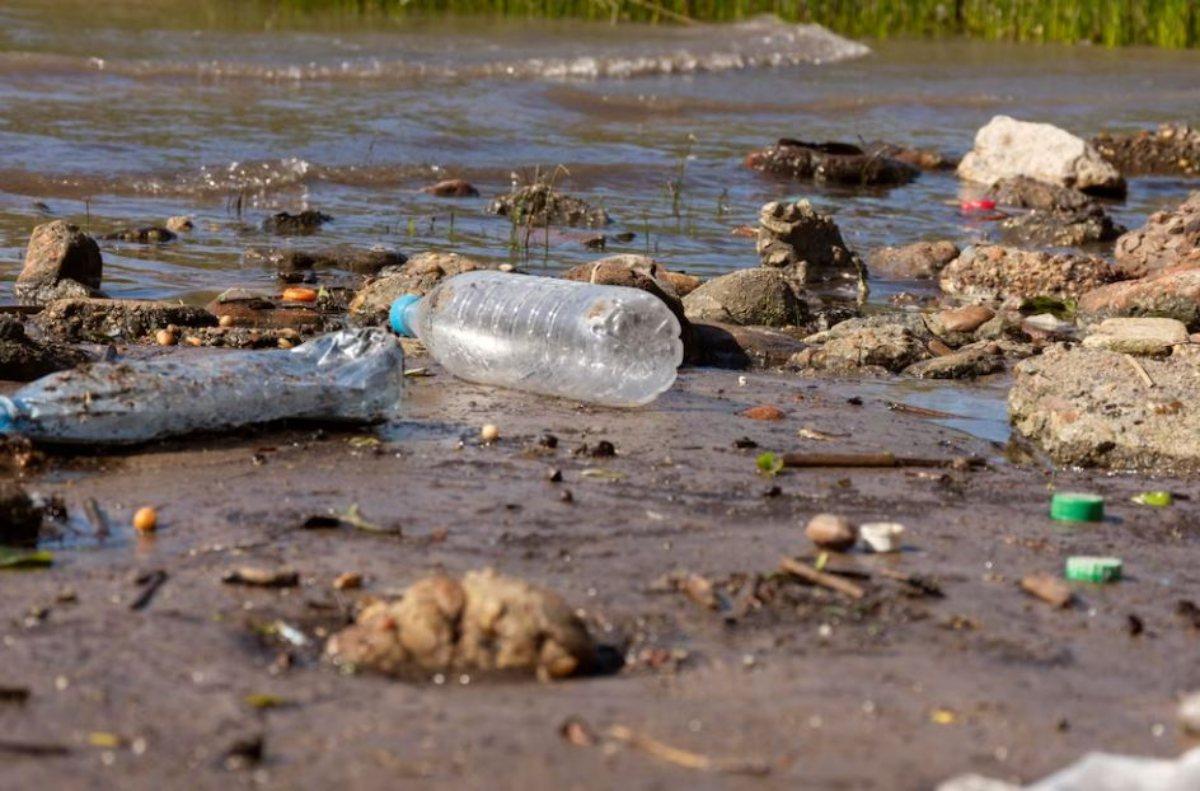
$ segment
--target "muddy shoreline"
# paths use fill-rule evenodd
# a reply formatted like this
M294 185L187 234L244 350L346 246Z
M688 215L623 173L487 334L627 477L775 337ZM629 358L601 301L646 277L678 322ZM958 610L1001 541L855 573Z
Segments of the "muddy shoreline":
M1194 501L1156 510L1128 502L1143 488L1189 489L1183 480L1061 471L1006 463L999 446L887 407L887 397L867 396L854 406L855 383L777 376L689 368L652 409L600 410L458 382L418 357L436 376L411 380L408 422L388 433L276 428L190 446L184 441L82 460L52 459L24 483L75 508L90 496L102 503L115 529L104 542L85 535L62 541L51 569L6 574L5 685L30 688L27 702L0 704L7 741L63 746L65 755L10 756L6 776L13 786L98 784L126 787L405 783L460 787L550 785L601 787L687 783L741 787L927 788L963 770L1028 782L1094 749L1171 756L1187 744L1174 722L1175 697L1198 682L1185 661L1196 627L1176 614L1177 602L1194 595L1196 580L1179 559L1196 540ZM580 609L596 637L624 652L628 664L615 675L546 684L512 679L403 683L372 675L344 676L318 658L322 635L342 624L360 597L391 594L431 571L461 572L486 565L545 584ZM854 564L932 576L944 597L908 596L882 585L862 609L815 588L796 606L766 608L730 622L679 594L654 592L655 580L678 568L715 578L774 569L781 555L810 552L802 524L814 513L833 510L858 520L897 519L909 525L908 550L897 556L849 555ZM766 479L754 469L757 452L801 449L834 451L900 450L917 456L979 455L991 462L981 471L801 470ZM727 776L681 768L631 748L575 747L558 733L571 716L598 728L618 724L704 756L765 763L766 776ZM1019 591L1017 581L1031 571L1057 572L1067 554L1108 554L1123 557L1128 578L1118 585L1078 589L1079 605L1061 612ZM1110 503L1108 522L1074 529L1056 525L1046 515L1050 486L1100 491ZM302 579L297 589L260 590L224 585L222 573L242 564L294 567ZM404 535L299 528L306 516L351 506ZM225 766L231 744L262 736L263 761L233 773ZM139 539L123 525L144 503L158 506L162 527L153 539ZM736 414L761 402L779 405L788 415L779 422L752 421ZM573 455L572 448L603 438L616 445L615 459ZM168 575L144 608L131 610L150 571ZM331 581L350 570L366 576L362 591L334 591ZM310 643L292 646L270 627L280 621L302 631ZM476 433L485 421L502 426L501 442L481 446ZM798 439L800 427L846 437ZM561 440L552 453L536 443L545 431ZM246 702L255 695L278 698L264 711ZM546 480L550 467L562 470L561 484ZM733 447L746 436L759 448ZM587 468L617 473L589 478Z

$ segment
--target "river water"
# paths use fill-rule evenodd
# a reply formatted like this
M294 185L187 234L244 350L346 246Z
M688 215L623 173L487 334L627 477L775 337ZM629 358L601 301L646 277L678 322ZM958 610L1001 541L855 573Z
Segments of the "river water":
M735 26L645 27L573 22L516 22L273 15L256 3L120 0L5 0L0 9L0 298L6 302L32 226L62 216L99 233L188 213L198 228L175 243L149 247L105 241L105 287L112 295L201 301L231 285L273 286L273 272L243 261L245 249L275 242L257 229L267 213L314 206L336 217L319 235L290 244L321 246L342 242L393 247L407 253L436 248L557 268L596 258L576 237L556 238L532 251L514 248L509 221L485 214L487 200L537 169L555 173L560 188L605 206L614 217L607 252L650 252L673 267L707 276L756 264L753 241L731 235L733 227L754 222L761 203L802 194L836 217L850 245L859 251L926 238L977 239L989 226L964 220L957 208L961 187L953 174L925 174L913 185L888 191L840 191L774 180L743 168L743 155L784 135L814 140L881 139L963 153L977 128L997 113L1052 122L1087 136L1103 129L1135 129L1193 116L1200 103L1200 53L953 41L853 43L819 30L762 20ZM1173 179L1134 179L1128 201L1113 208L1122 222L1137 225L1148 212L1178 201L1190 185ZM476 199L437 199L418 188L447 175L470 179L484 195ZM908 284L874 283L874 300ZM612 240L621 231L636 234L625 244ZM682 178L677 200L666 184Z

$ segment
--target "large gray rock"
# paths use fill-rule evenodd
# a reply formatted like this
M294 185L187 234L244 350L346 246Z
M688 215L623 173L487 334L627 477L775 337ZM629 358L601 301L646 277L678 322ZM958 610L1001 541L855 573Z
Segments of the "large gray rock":
M1014 429L1043 448L1059 464L1160 472L1200 470L1200 403L1195 399L1196 382L1200 372L1200 346L1180 346L1166 359L1138 358L1137 364L1154 384L1149 387L1124 354L1109 351L1056 345L1016 366L1016 378L1008 400Z
M798 299L789 280L778 269L759 267L736 271L710 280L685 297L683 303L687 317L693 321L705 321L729 324L780 327L803 323L807 315L804 303Z
M1049 124L1020 121L1007 116L996 116L977 132L973 149L963 158L958 168L959 177L990 186L1001 179L1024 176L1040 181L1078 189L1086 193L1120 196L1125 194L1126 184L1121 174L1086 141L1064 130Z
M734 325L711 322L697 322L692 325L697 349L696 364L722 368L743 369L775 368L784 366L793 356L805 348L804 343L788 334L772 328Z
M1099 202L1077 189L1039 181L1026 177L1002 179L993 186L989 194L999 204L1016 208L1029 209L1027 213L1010 217L1001 224L1008 236L1017 238L1023 243L1062 246L1078 246L1116 239L1126 229L1115 222Z
M145 338L158 330L170 326L198 328L217 326L218 318L203 308L166 301L104 299L65 299L52 302L37 315L34 321L45 334L67 341L107 343L115 340L134 341Z
M916 178L920 172L916 166L892 155L904 149L879 143L863 148L852 144L832 142L814 143L782 138L776 144L752 153L744 160L747 166L759 171L794 179L854 186L884 186L905 184ZM918 153L908 150L909 157L917 158Z
M1200 191L1190 195L1186 201L1174 210L1152 214L1142 227L1126 233L1118 239L1115 248L1115 257L1119 266L1128 277L1140 277L1171 267L1186 263L1200 266Z
M775 202L764 205L760 211L760 224L756 248L763 266L782 270L795 284L802 285L816 283L857 280L866 276L865 268L857 256L850 251L832 217L817 212L806 199L795 203Z
M35 227L31 235L22 269L14 286L14 293L19 300L28 303L41 304L55 298L70 296L93 296L101 286L103 265L99 247L91 237L64 221L58 220Z
M945 293L967 300L980 301L1018 300L1036 297L1049 297L1059 299L1072 299L1116 279L1119 274L1103 259L1077 254L1053 254L994 245L981 245L965 249L957 259L942 270L939 283Z
M1100 323L1093 333L1084 338L1083 343L1085 347L1138 355L1165 355L1170 353L1175 346L1191 342L1186 326L1176 319L1123 317L1108 319Z
M847 320L830 329L804 338L809 347L795 356L791 363L799 367L837 371L846 371L867 368L882 369L891 372L898 372L916 363L933 357L926 344L932 337L918 314L900 314Z
M76 349L60 344L37 341L27 335L23 326L15 317L0 314L0 380L15 381L29 381L59 370L70 368L87 360L87 356Z

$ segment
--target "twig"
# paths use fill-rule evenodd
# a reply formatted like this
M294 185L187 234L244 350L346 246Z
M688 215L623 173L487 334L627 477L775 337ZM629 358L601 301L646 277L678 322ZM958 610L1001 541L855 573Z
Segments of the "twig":
M845 467L868 468L890 468L911 467L944 468L970 467L982 465L982 460L972 457L964 457L941 459L897 456L889 452L867 453L811 453L793 452L782 455L784 467Z
M723 773L764 775L770 772L770 767L765 764L719 761L705 755L674 747L651 737L638 733L624 725L612 725L603 734L612 740L640 750L656 758L681 767L704 772L719 772Z
M166 570L159 569L139 576L136 581L144 586L141 592L130 604L130 610L137 611L143 609L149 605L159 589L169 579Z
M1145 384L1149 388L1155 387L1155 383L1141 364L1131 354L1124 354L1123 356L1129 363Z
M106 538L110 533L110 528L107 518L94 498L88 498L83 504L83 511L97 538L102 539Z
M857 600L866 596L863 588L838 576L820 571L808 565L786 556L780 560L780 568L785 572L801 578L810 583L831 589Z
M71 751L69 747L65 745L50 743L41 743L0 740L0 753L39 757L60 756L69 754Z

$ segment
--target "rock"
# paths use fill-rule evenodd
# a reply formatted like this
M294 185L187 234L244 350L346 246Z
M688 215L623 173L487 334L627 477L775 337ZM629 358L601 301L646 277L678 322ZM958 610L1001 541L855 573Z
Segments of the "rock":
M913 364L904 370L905 374L921 379L971 379L981 376L1003 371L1005 367L1004 358L999 347L994 344L989 344L982 348L964 349Z
M349 669L368 669L388 674L417 678L436 672L501 672L534 674L543 679L562 678L587 672L595 667L597 651L584 624L558 595L523 581L486 570L469 572L459 581L440 575L426 578L410 586L399 600L370 603L357 617L354 624L329 638L325 654L336 664Z
M37 541L42 521L42 510L36 506L26 492L17 484L11 481L0 480L0 545L32 545Z
M848 550L856 544L858 539L858 528L846 518L835 514L824 513L814 516L807 524L805 530L806 537L819 549L841 552Z
M805 344L790 335L765 327L745 326L707 322L694 322L692 326L697 352L695 359L696 364L730 369L775 368L785 366L793 356L805 348Z
M852 319L838 325L827 331L810 336L804 341L811 346L793 357L790 364L800 367L838 371L875 367L891 372L898 372L917 362L927 359L931 356L926 344L911 325L907 326L903 321L891 322L883 321L893 317L877 317L877 320L865 319ZM922 321L917 315L916 322Z
M422 192L438 197L476 197L481 193L470 183L461 179L447 179L422 188Z
M455 253L425 252L414 256L401 266L366 283L356 294L349 304L350 317L360 324L373 324L385 322L391 305L397 297L407 294L424 295L444 278L470 271L493 268L487 264Z
M942 269L960 255L960 249L952 242L943 240L931 242L923 241L899 247L887 247L876 250L870 257L870 266L874 273L891 279L910 280L935 278Z
M280 212L267 218L263 222L263 230L267 232L282 235L308 235L317 232L324 223L332 221L333 217L316 210L307 209L293 215L287 212Z
M152 336L156 330L173 325L180 327L208 327L217 325L218 318L205 309L172 302L94 298L58 300L51 303L33 320L46 334L69 341L107 343L117 340L129 342Z
M1002 179L1024 176L1040 181L1080 190L1086 193L1122 197L1126 191L1126 184L1121 174L1084 140L1052 125L1019 121L1007 116L996 116L977 132L973 149L962 159L957 172L961 178L987 185L994 184Z
M190 231L194 229L194 224L190 217L181 215L179 216L173 216L167 219L165 226L168 230L177 234Z
M683 303L688 319L695 321L705 321L732 324L780 327L803 323L806 317L805 306L796 296L788 279L778 269L759 267L735 271L708 281L684 298Z
M1024 214L1004 220L1001 227L1026 243L1065 246L1078 246L1115 239L1127 229L1115 223L1100 203L1077 189L1046 183L1022 176L1003 179L994 185L988 195L998 204L1031 210Z
M1181 699L1177 712L1177 718L1179 723L1188 734L1195 735L1200 735L1200 692L1191 692Z
M67 292L82 296L91 296L100 288L103 266L99 248L95 241L74 226L60 220L37 226L33 231L28 245L23 268L14 285L14 293L20 301L41 304Z
M757 249L763 267L782 269L791 281L798 285L836 281L855 281L866 276L866 270L859 258L848 249L837 226L831 217L816 212L806 199L795 203L774 202L764 205L760 211L760 227L758 232Z
M1120 171L1128 175L1171 175L1194 176L1200 175L1200 131L1185 124L1163 123L1154 131L1146 130L1131 134L1103 133L1092 139L1092 144L1100 154Z
M932 316L930 326L932 331L939 336L948 333L971 333L995 317L996 313L984 305L969 305L962 307L940 311Z
M1170 353L1175 345L1190 343L1187 327L1179 320L1167 318L1110 318L1100 323L1095 332L1085 337L1083 343L1084 347L1138 355L1165 355Z
M0 314L0 380L13 381L30 381L53 372L70 368L87 361L87 355L75 349L63 345L36 341L28 337L22 324L13 316Z
M103 239L113 241L121 241L140 244L152 244L170 242L177 238L175 233L164 227L149 226L137 228L126 228L104 235Z
M1115 256L1118 265L1129 278L1143 277L1166 268L1187 264L1200 266L1200 191L1191 194L1185 202L1171 212L1158 212L1150 216L1144 226L1123 235L1116 241Z
M953 170L959 165L959 160L935 150L892 144L881 141L875 141L866 145L867 151L879 155L886 156L925 171L942 171Z
M1089 320L1118 316L1140 316L1173 318L1182 322L1194 331L1200 328L1200 267L1185 265L1162 270L1140 279L1114 283L1093 289L1079 297L1078 313Z
M516 225L530 225L536 227L544 227L552 225L601 227L611 222L608 214L601 208L592 206L582 200L557 192L548 184L538 183L519 188L507 195L496 198L488 208L492 213L507 217Z
M1138 364L1155 384L1150 389L1124 355L1104 350L1053 345L1042 354L1017 364L1015 381L1008 400L1014 429L1040 446L1058 464L1159 472L1200 470L1200 404L1194 397L1200 362L1193 345L1179 347L1166 359L1140 358Z
M245 253L245 260L272 266L284 274L310 270L317 268L337 268L360 274L376 274L386 267L399 267L408 260L406 256L396 251L380 247L364 248L346 244L314 250L302 250L291 248L276 248L249 250Z
M682 298L694 291L704 283L703 279L697 276L660 268L660 276L666 279L674 288L677 294Z
M648 292L665 303L680 322L685 359L692 359L695 353L692 330L684 308L684 304L666 276L666 270L649 257L631 254L611 256L571 268L562 275L565 279L582 282L634 288Z
M914 166L888 155L886 146L867 151L853 144L831 142L823 143L810 143L789 139L781 139L774 145L748 155L744 163L749 167L762 172L794 179L849 185L903 185L916 178L919 172Z
M231 287L205 306L206 310L219 319L221 328L246 327L261 329L271 329L290 328L298 331L329 330L339 329L344 323L343 318L349 293L343 289L325 289L315 302L290 301L284 297Z
M1077 254L1054 254L1038 251L1029 251L995 245L980 245L968 248L953 262L942 270L938 283L945 293L964 299L985 301L1047 297L1058 299L1073 299L1092 289L1117 279L1118 273L1103 259Z

